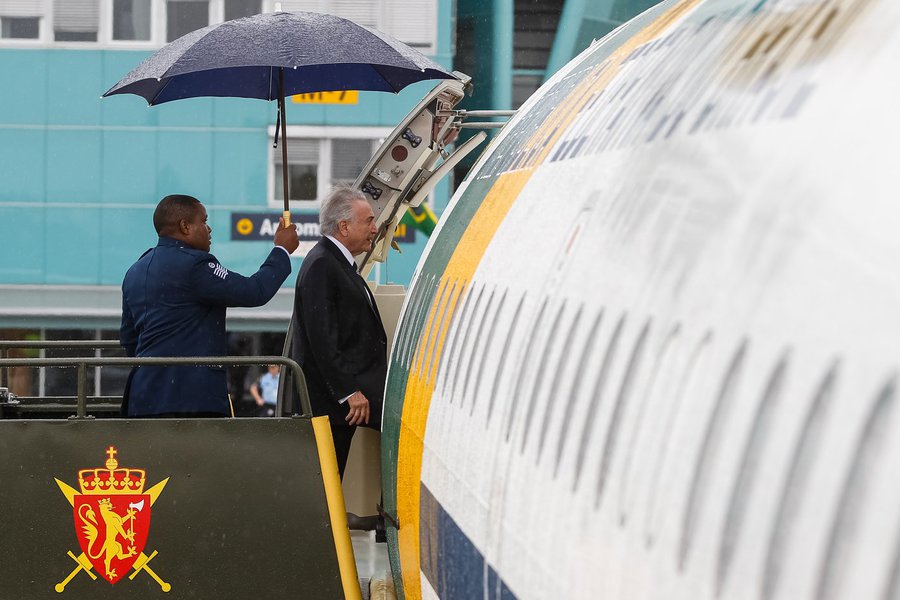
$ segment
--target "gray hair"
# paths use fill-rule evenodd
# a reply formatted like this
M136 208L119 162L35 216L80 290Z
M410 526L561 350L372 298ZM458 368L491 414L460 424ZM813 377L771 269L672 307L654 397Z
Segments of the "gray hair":
M366 201L364 194L357 189L345 186L340 186L333 189L322 202L319 215L320 229L321 234L335 236L338 232L338 225L340 221L353 221L353 202L360 200Z

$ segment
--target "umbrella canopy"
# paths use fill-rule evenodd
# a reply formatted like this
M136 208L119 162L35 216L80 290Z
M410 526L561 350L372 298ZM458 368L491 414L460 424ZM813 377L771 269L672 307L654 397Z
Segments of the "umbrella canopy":
M279 11L225 22L194 31L170 43L149 57L106 92L104 96L129 93L143 96L151 106L178 99L205 96L255 98L273 100L289 95L319 91L358 90L397 92L411 83L429 79L448 79L457 77L420 53L390 36L333 15L305 12L289 13ZM279 73L284 75L283 91L279 89Z
M276 132L280 129L282 140L282 168L285 222L290 223L286 128L284 98L288 95L323 91L356 90L397 92L411 83L431 79L459 79L455 75L415 50L388 35L332 15L307 12L276 12L257 15L216 24L187 34L165 46L145 60L103 95L134 94L145 98L151 106L175 100L202 96L255 98L278 101L279 117Z

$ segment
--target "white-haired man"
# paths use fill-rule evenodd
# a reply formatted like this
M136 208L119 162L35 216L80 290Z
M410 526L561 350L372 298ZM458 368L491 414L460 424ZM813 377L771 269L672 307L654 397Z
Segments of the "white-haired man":
M320 229L323 236L303 260L297 279L292 327L293 335L291 356L303 369L314 415L329 415L339 470L342 478L356 426L362 425L380 429L384 386L386 377L386 336L374 298L358 271L354 258L370 249L377 231L373 210L361 192L351 188L340 187L333 190L322 203L320 214Z

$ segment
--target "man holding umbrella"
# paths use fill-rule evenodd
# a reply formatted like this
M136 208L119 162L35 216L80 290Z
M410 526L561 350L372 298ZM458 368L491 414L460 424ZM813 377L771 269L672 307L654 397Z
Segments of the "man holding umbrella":
M295 224L285 228L283 219L275 235L275 246L257 272L249 278L229 271L210 253L211 229L207 223L207 211L197 199L186 195L169 195L161 200L152 217L159 239L157 246L147 251L128 271L122 284L123 302L120 340L129 357L222 356L227 354L225 321L226 307L259 307L271 299L291 272L290 255L299 245ZM123 400L123 415L128 416L195 416L218 417L231 415L223 367L171 365L135 367L129 376Z

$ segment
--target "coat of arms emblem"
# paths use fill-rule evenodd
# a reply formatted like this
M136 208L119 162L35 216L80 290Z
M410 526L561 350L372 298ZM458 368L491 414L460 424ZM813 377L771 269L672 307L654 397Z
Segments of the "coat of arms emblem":
M157 554L155 550L148 556L144 551L150 525L151 507L167 483L168 477L145 491L146 473L144 469L120 467L116 457L117 449L111 445L106 451L108 457L104 466L78 470L78 491L56 478L56 482L73 508L76 535L82 552L77 557L71 550L67 554L77 565L66 578L54 587L60 594L75 575L83 569L92 579L97 580L95 572L112 584L116 584L132 569L129 579L133 580L140 571L145 571L158 582L164 592L170 591L171 585L163 580L150 568L149 563Z

